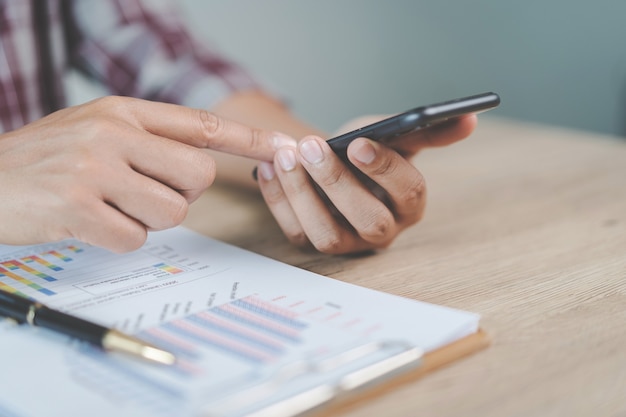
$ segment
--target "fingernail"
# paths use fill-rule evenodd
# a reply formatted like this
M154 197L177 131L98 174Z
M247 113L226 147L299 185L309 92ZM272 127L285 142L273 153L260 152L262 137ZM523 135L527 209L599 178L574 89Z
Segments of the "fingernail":
M275 132L273 137L272 139L272 143L274 147L274 149L278 150L280 148L286 146L290 146L294 147L297 145L297 141L291 137L285 134L279 132Z
M351 151L352 156L360 162L364 164L369 164L375 159L376 155L376 150L370 142L366 141L361 141L354 144Z
M312 164L320 163L324 158L322 150L319 144L316 140L312 139L307 139L300 144L300 152L306 161Z
M258 167L259 169L260 175L262 176L264 180L268 181L273 179L275 175L275 172L272 164L268 162L261 162Z
M294 169L296 165L296 158L295 153L293 148L282 148L277 151L276 156L279 164L284 171L290 171Z

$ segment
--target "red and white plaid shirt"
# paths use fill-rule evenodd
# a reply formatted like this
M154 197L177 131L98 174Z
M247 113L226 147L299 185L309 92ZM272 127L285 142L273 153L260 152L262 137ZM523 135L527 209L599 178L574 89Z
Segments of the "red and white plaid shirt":
M66 99L63 89L63 75L71 68L75 68L104 85L111 94L128 96L186 105L191 107L206 108L235 91L258 87L244 70L193 39L187 31L174 2L138 0L0 0L0 132L18 128L66 105Z

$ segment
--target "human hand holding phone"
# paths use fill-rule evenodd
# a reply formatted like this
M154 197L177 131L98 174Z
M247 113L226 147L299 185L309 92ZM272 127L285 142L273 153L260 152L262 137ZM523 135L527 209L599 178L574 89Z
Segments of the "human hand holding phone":
M470 135L476 124L476 116L472 114L497 105L499 98L490 95L489 106L472 107L471 111L466 107L468 100L464 99L463 109L443 103L434 108L446 111L433 113L430 106L420 107L374 124L337 137L335 142L315 136L306 136L296 146L279 148L272 163L260 163L259 168L259 185L264 198L282 230L291 242L302 247L311 246L324 253L341 254L385 248L405 229L418 222L423 215L426 199L425 181L410 159L421 149L428 146L441 146L456 142ZM400 124L389 130L375 130L389 125L388 120L397 120L407 113L421 115L413 127ZM380 136L371 135L373 125L375 133L380 132ZM378 140L365 138L366 133Z

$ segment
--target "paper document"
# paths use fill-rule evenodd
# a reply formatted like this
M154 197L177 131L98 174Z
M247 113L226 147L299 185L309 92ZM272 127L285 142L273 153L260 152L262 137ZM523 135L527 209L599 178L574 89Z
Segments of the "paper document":
M332 396L338 380L349 383L345 376L416 346L427 352L478 331L478 315L369 290L300 269L179 228L149 234L147 244L132 253L120 255L73 240L34 246L0 246L0 289L36 299L54 308L129 333L176 354L176 366L153 365L120 355L104 353L89 345L48 330L0 321L0 415L11 417L84 416L96 417L187 416L244 416L258 410L273 410L279 415L278 405L290 398L300 398L294 405L314 396L319 402L325 395Z

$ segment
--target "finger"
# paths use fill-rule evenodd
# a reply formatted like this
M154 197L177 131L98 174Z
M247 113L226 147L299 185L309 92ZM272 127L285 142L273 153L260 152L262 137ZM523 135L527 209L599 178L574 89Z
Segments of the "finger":
M216 173L216 167L213 159L207 151L151 134L145 133L134 134L134 140L126 140L127 154L128 163L134 170L163 184L180 193L189 203L194 201L213 183ZM154 184L146 182L146 192L154 192Z
M396 152L376 142L363 138L358 138L351 143L348 149L348 158L357 168L386 191L386 197L390 202L397 221L404 224L411 224L420 220L423 214L426 202L426 188L424 178L412 164Z
M306 171L298 161L295 148L285 147L277 151L274 165L283 190L304 232L313 246L322 253L337 254L350 252L361 248L362 241L347 224L340 222L314 187Z
M249 127L221 117L202 109L197 109L171 104L147 101L141 101L141 103L131 102L132 110L143 129L158 135L197 147L208 148L228 153L267 161L271 161L277 147L294 141L288 136L275 132Z
M310 136L303 139L298 147L300 161L313 180L352 227L361 239L374 244L381 244L388 241L391 235L395 234L395 221L392 214L386 206L377 198L370 191L334 153L325 141L318 137Z
M475 128L477 123L477 116L473 114L447 120L449 121L418 130L411 134L402 136L388 142L387 145L400 153L404 156L412 156L424 148L446 146L461 140L469 136Z
M122 167L114 172L110 172L108 176L109 180L100 185L103 200L128 216L136 220L150 230L163 230L180 224L186 217L189 205L186 199L179 193L158 181L140 174L127 167Z
M305 247L311 244L288 200L277 177L272 163L265 162L261 162L258 167L258 183L263 197L267 205L282 231L291 243L300 247Z
M83 204L86 209L74 214L68 222L67 227L72 237L91 245L101 247L117 253L124 253L138 249L145 243L147 236L147 231L144 225L98 199L93 199Z

